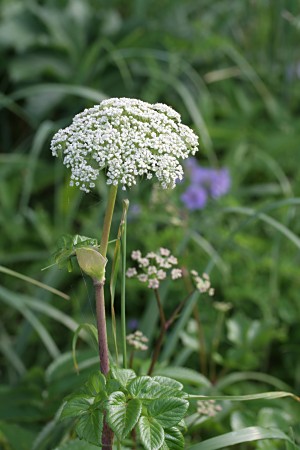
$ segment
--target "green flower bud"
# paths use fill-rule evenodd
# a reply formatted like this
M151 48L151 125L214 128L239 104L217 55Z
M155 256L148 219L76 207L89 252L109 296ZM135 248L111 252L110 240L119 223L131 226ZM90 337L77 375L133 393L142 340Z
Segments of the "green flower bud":
M83 272L90 276L94 280L92 281L104 282L105 278L105 267L108 260L102 256L95 248L91 247L82 247L77 249L76 250L76 254L78 263Z

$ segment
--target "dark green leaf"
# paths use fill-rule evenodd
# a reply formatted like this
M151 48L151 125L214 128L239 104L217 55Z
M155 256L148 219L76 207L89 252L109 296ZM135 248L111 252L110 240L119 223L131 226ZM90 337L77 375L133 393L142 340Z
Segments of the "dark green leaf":
M186 400L178 398L174 398L159 398L154 400L149 404L148 409L148 413L153 417L165 428L170 428L178 424L185 414L190 403Z
M166 430L165 431L165 441L166 449L173 450L183 450L184 448L184 438L182 434L178 428L174 427L171 428Z
M79 420L76 426L76 431L79 437L80 438L85 440L92 444L100 446L99 445L101 442L103 423L103 414L100 409L96 408L91 408L79 418Z
M128 386L129 393L133 396L142 399L153 399L159 397L159 393L161 389L159 383L155 382L151 377L147 376L139 376L132 380Z
M122 392L115 392L111 394L107 402L107 419L110 426L120 440L126 437L130 431L134 428L140 416L142 408L141 402L137 399L127 400L125 394Z
M103 374L99 371L95 372L97 373L92 374L85 385L86 390L93 396L95 397L96 396L100 393L104 391L105 391L106 384L106 380Z
M158 376L153 376L152 379L157 382L173 389L182 390L183 388L183 384L179 382L174 379L168 377L157 375Z
M73 396L68 400L66 402L63 407L60 418L63 419L71 417L77 417L82 414L86 412L90 407L94 400L93 398L89 397L85 394L76 394Z
M136 375L134 371L130 369L126 369L112 368L111 371L114 377L125 389L129 383L135 378L136 378Z
M141 440L146 450L157 450L163 445L164 439L164 431L162 427L154 418L142 416L139 420L138 424L138 428Z

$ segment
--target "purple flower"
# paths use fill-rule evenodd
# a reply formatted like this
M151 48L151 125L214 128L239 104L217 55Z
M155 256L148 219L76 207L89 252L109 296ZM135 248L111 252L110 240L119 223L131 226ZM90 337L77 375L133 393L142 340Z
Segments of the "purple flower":
M226 194L230 190L231 181L229 172L227 168L216 169L204 168L200 166L195 158L189 158L186 164L186 167L191 183L190 185L181 197L182 200L187 208L192 210L199 209L203 209L209 197L214 198L214 199Z
M200 186L190 185L184 193L182 194L181 199L187 208L191 210L202 209L205 205L207 201L207 194L205 190Z
M229 191L231 183L230 177L228 169L224 168L221 169L212 171L211 178L210 193L213 198L217 198L224 195Z

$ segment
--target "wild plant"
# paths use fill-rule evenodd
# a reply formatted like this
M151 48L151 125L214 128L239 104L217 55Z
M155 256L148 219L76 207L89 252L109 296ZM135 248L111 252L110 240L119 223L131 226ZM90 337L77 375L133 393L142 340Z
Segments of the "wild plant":
M197 405L198 414L203 414L204 409L210 416L220 409L210 401L225 397L196 395L185 392L183 384L172 378L153 374L167 332L178 317L194 291L214 295L208 274L200 275L193 269L189 275L193 280L195 287L175 308L168 318L165 313L159 291L160 283L168 277L174 281L182 277L183 273L175 256L167 249L161 248L157 251L150 251L144 257L138 249L131 254L135 265L126 271L127 277L136 279L154 291L160 318L160 331L152 353L147 375L137 375L132 368L133 356L127 357L127 343L139 350L145 349L147 340L139 331L126 338L126 307L125 284L127 213L129 201L123 200L123 213L115 245L110 284L115 358L113 359L108 347L105 295L107 256L112 221L119 185L125 191L143 178L157 180L162 189L173 189L183 177L182 161L197 152L198 138L190 128L181 123L180 115L171 108L162 104L150 104L139 100L126 98L111 98L75 116L70 126L57 132L52 140L51 147L53 155L62 157L64 165L71 170L70 185L87 193L95 188L101 171L105 172L106 180L109 190L105 215L99 241L82 236L66 238L67 248L63 245L56 255L56 262L68 261L75 255L82 271L92 279L95 292L100 371L91 375L81 390L72 394L65 400L61 414L61 418L76 418L76 432L80 438L101 448L112 449L115 441L117 448L128 444L137 449L138 441L148 450L185 449L185 442L183 434L186 428L184 418L191 404L196 400L203 402ZM118 350L113 303L118 267L121 260L122 264L121 308L122 360L118 356ZM290 394L283 392L249 396L245 399L282 397ZM241 396L235 399L243 400Z

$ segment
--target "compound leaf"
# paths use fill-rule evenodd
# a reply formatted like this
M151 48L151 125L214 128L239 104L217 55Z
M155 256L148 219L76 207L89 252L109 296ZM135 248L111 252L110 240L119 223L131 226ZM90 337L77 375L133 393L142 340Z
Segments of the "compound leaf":
M142 443L147 450L156 450L160 449L164 442L164 431L162 427L154 418L142 416L139 420L138 424L138 428L140 436Z
M111 393L107 402L107 420L111 428L115 433L117 437L121 440L127 436L130 431L134 428L140 416L142 409L141 402L137 399L133 399L127 400L125 395L122 391Z
M151 402L148 407L148 412L150 416L155 418L164 428L169 428L173 426L178 424L185 414L188 408L189 404L187 400L180 398L172 397L170 398L162 398L156 399Z

